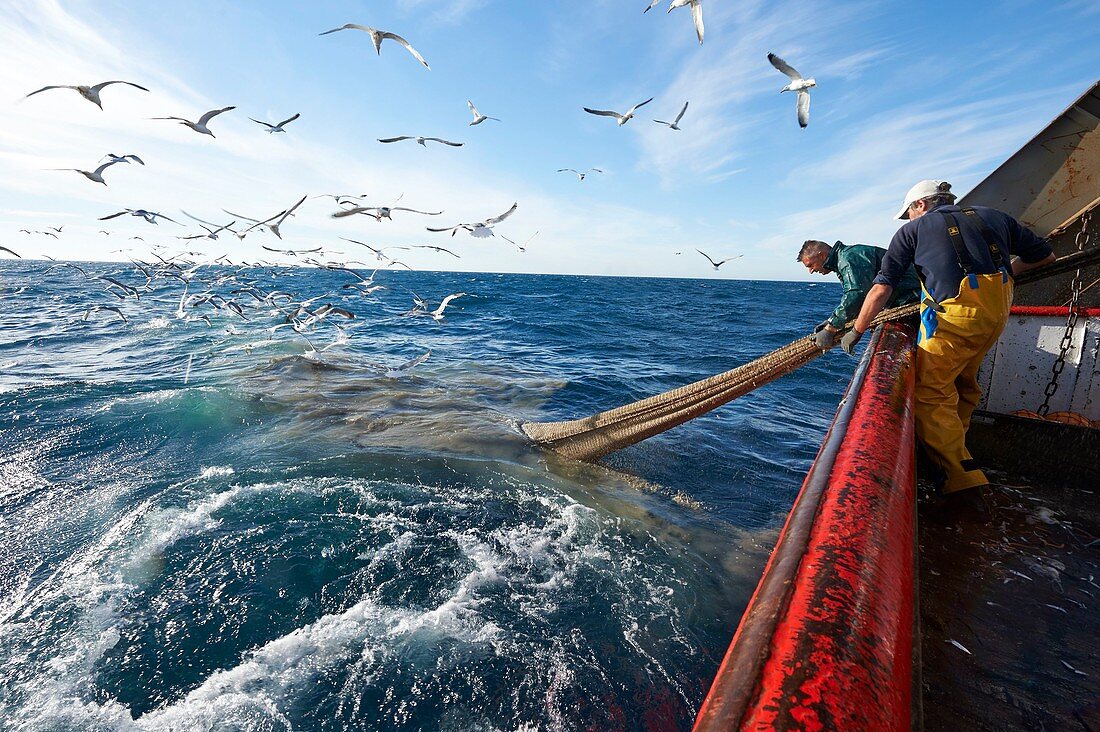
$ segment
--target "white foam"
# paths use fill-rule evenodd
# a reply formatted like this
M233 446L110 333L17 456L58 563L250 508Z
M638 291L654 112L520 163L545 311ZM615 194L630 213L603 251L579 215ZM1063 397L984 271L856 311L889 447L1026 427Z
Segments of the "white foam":
M263 646L235 668L216 672L178 702L145 715L137 722L142 729L209 729L229 716L250 711L272 721L286 720L279 710L318 677L356 662L366 671L385 660L393 647L412 636L426 632L472 643L486 642L500 631L496 626L481 619L476 612L476 588L496 580L499 559L487 546L476 541L463 539L464 549L478 566L458 583L454 594L435 609L424 611L385 607L369 597L340 613L327 615ZM379 551L392 552L412 540L402 536Z
M172 327L171 321L167 318L162 316L163 317L156 317L138 326L138 330L160 330Z
M268 487L262 484L250 486L236 486L230 489L204 498L185 509L166 509L159 512L149 520L151 527L144 540L134 550L131 555L130 568L135 569L151 558L160 554L168 547L182 539L212 530L220 526L221 520L213 515L238 498L256 494Z
M202 479L206 479L214 477L223 477L235 474L235 471L231 466L210 466L204 468L201 472L199 478Z

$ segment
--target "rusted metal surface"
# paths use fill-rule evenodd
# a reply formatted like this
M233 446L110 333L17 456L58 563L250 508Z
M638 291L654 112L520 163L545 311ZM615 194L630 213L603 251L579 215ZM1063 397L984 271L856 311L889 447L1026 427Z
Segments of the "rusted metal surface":
M984 205L999 209L1013 216L1043 237L1100 197L1100 81L1084 94L1034 138L993 172L961 200L962 205Z
M806 481L698 717L695 730L764 729L908 729L910 724L913 603L913 518L914 484L912 411L914 331L906 325L889 324L872 341Z

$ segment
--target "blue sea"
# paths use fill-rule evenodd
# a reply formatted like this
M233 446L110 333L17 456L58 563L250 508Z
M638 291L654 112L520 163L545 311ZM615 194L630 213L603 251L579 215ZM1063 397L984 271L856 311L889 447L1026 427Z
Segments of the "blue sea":
M835 306L839 284L377 271L372 295L344 286L359 281L350 272L302 267L161 266L148 277L131 264L79 264L87 274L48 262L6 261L0 268L0 720L12 730L688 730L854 368L839 350L712 413L589 465L565 460L529 444L517 427L524 421L583 417L732 368L807 333ZM414 306L414 296L434 310L446 295L462 292L437 320Z

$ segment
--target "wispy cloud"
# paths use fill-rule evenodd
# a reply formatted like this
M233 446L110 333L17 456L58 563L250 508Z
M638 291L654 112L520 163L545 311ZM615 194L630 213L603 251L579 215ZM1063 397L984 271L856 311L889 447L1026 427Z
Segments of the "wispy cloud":
M635 129L643 147L644 165L657 171L668 188L700 175L715 181L729 176L721 174L753 148L754 133L764 124L764 117L755 104L762 98L773 97L787 81L767 63L765 49L773 49L807 75L826 80L835 76L855 78L864 66L888 53L888 46L872 47L854 54L846 50L860 39L849 33L840 38L837 32L861 14L871 12L867 3L825 7L803 0L784 2L719 5L707 15L708 33L726 41L697 49L682 49L688 60L680 64L674 78L659 94L664 99L691 101L688 135L669 135L667 130L643 125ZM790 118L794 120L794 101L782 101L790 109Z
M427 15L435 22L443 24L456 24L464 20L467 16L489 4L490 0L399 0L399 4L405 7L408 11Z

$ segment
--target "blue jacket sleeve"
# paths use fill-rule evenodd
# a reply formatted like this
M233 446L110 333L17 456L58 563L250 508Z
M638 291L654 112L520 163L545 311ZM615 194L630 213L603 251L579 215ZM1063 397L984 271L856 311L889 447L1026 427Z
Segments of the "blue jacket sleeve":
M1023 262L1031 264L1043 260L1053 252L1052 246L1047 240L1038 236L1011 216L1005 215L1006 222L1009 232L1009 250L1011 254L1019 256Z

